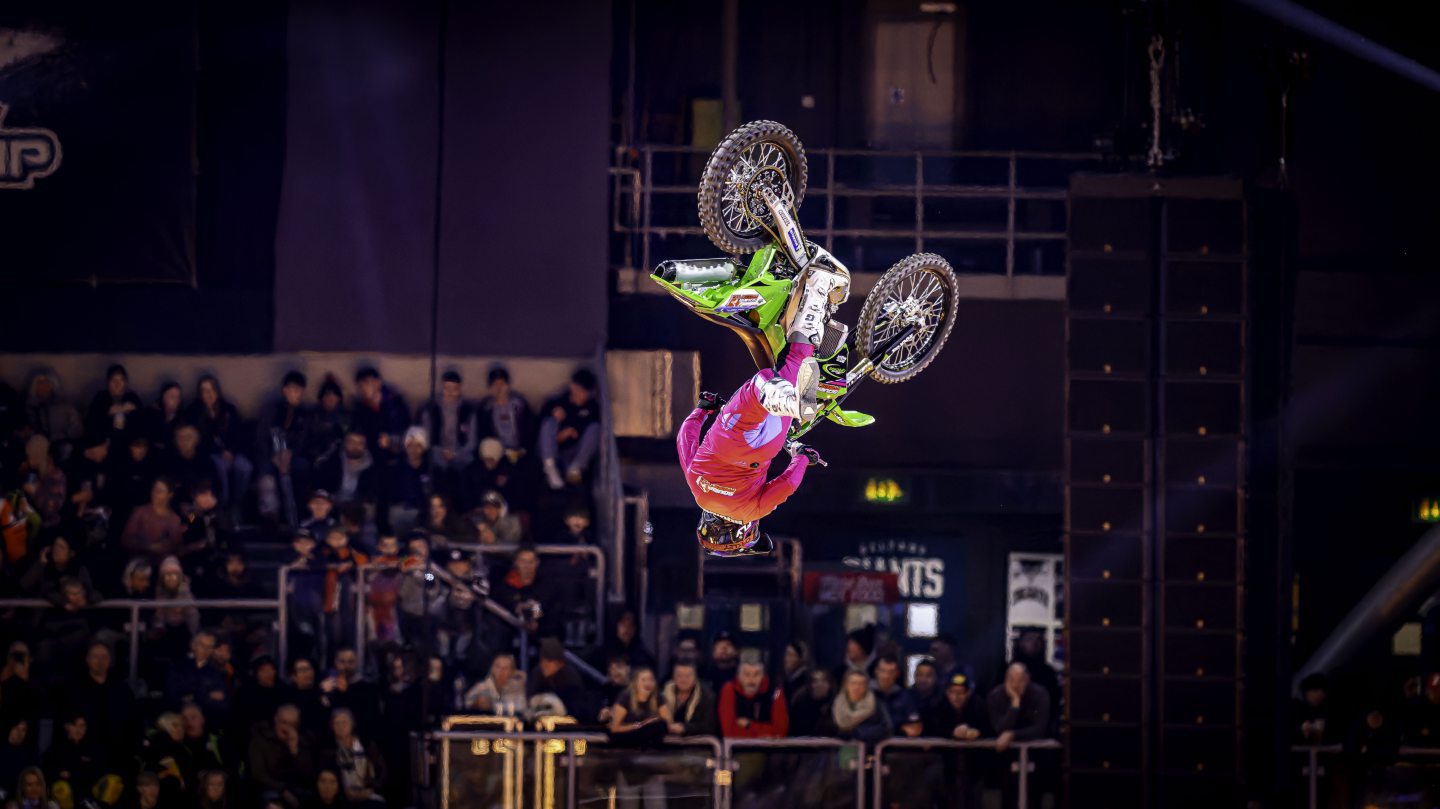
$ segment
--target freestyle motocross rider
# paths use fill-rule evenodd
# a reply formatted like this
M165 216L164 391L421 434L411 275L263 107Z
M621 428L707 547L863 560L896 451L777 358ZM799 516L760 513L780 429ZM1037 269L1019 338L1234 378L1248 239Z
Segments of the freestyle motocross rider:
M824 332L829 303L841 303L848 294L848 278L814 267L807 274L803 291L787 331L787 343L774 369L763 369L740 386L727 401L714 393L703 393L695 410L684 421L677 436L678 457L688 485L702 511L696 537L710 555L738 556L770 553L774 543L758 530L758 522L786 500L799 486L809 465L825 463L815 449L786 439L793 419L810 420L816 416L819 369L813 354ZM791 461L784 471L771 480L766 479L770 462L783 448L791 454Z

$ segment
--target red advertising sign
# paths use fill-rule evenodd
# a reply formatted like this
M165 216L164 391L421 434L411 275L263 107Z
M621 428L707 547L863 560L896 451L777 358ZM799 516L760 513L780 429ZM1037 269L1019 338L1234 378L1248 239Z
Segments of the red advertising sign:
M878 572L806 572L803 581L804 600L809 603L832 604L866 603L871 604L889 604L899 600L898 580L896 573Z

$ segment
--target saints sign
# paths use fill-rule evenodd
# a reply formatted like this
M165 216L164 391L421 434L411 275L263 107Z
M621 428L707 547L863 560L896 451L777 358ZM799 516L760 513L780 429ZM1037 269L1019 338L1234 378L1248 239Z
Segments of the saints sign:
M0 189L31 189L36 180L53 174L60 167L62 156L61 145L57 136L52 130L41 128L11 128L4 125L7 107L0 103Z

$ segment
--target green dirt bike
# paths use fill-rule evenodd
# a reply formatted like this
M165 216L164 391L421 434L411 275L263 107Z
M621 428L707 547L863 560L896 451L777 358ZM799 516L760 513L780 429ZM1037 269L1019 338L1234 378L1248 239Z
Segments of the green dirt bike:
M731 255L754 253L747 265L733 258L663 261L650 277L699 316L737 332L759 368L772 368L786 341L783 324L788 323L810 270L819 267L849 279L849 270L829 252L804 237L795 214L805 194L807 171L803 146L789 129L773 121L752 121L729 134L710 155L703 172L698 195L699 218L712 244ZM824 418L844 426L859 427L873 423L874 417L841 406L865 376L890 385L914 378L935 359L954 326L957 305L956 280L951 265L938 255L922 252L899 261L880 277L862 306L853 338L847 327L832 317L841 300L831 297L824 338L814 354L820 365L819 410L813 421L792 423L789 439L798 439Z

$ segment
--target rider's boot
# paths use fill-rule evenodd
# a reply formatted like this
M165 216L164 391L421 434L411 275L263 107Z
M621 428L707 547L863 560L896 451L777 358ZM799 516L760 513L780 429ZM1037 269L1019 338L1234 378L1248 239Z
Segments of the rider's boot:
M814 267L806 275L805 287L801 292L791 320L787 327L787 338L789 342L804 342L819 348L825 335L825 328L831 305L843 301L848 294L848 284L844 276Z
M800 363L795 384L779 376L773 377L763 384L760 393L762 406L769 412L778 416L794 418L806 423L815 418L818 408L817 396L820 373L819 365L813 357L808 357Z

